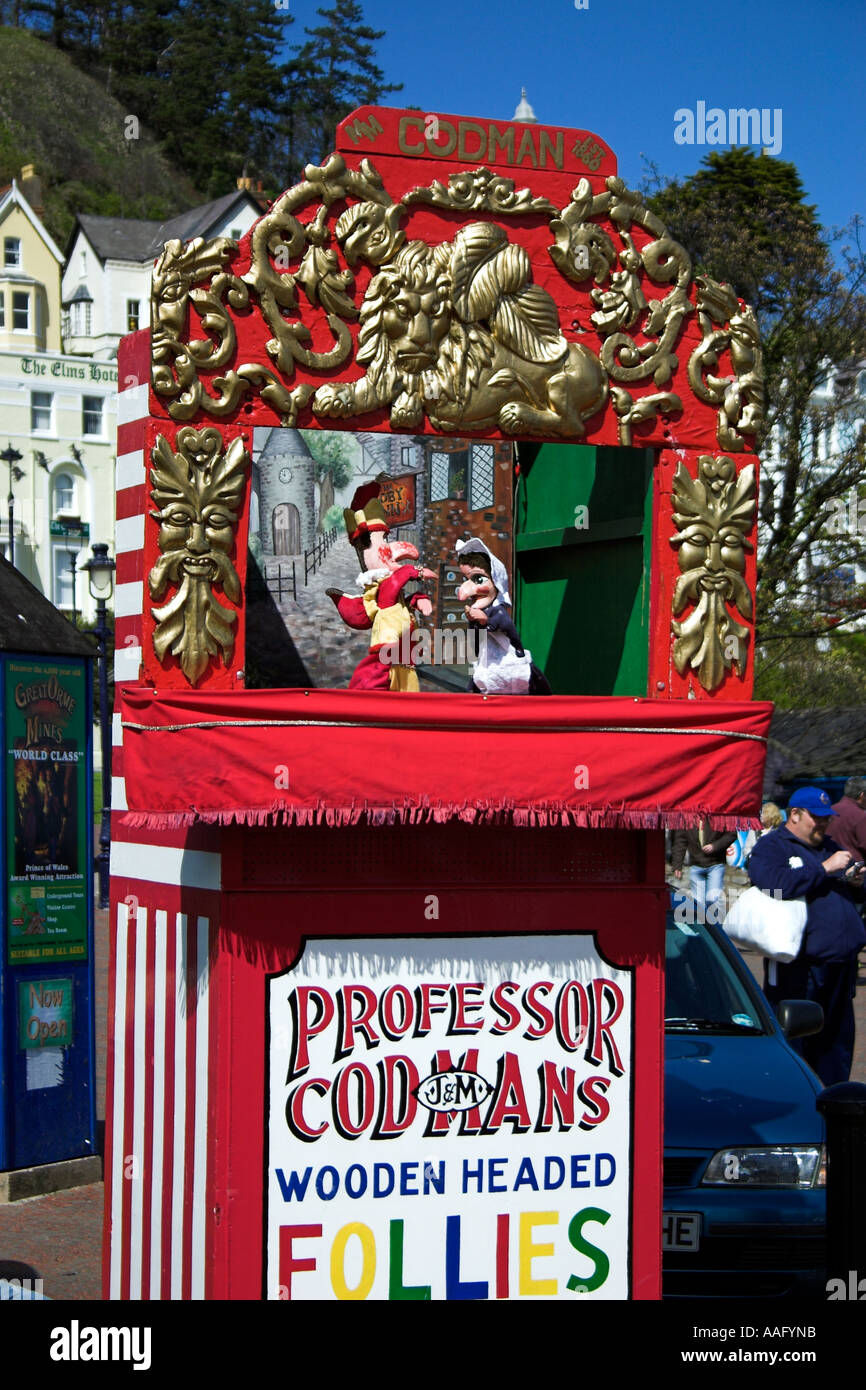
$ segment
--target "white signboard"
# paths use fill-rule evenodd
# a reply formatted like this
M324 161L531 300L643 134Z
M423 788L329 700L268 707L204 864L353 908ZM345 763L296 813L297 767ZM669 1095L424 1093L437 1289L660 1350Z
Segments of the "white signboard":
M633 1000L631 971L613 967L598 954L592 934L309 941L294 968L270 979L266 1226L266 1293L273 1299L620 1299L629 1297Z

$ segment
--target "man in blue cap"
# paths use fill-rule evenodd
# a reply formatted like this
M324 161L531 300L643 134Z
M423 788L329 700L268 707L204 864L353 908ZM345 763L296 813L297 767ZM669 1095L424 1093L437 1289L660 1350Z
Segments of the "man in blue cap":
M826 1086L850 1078L855 1029L853 1002L856 985L858 951L866 942L866 929L855 904L855 894L860 897L866 870L825 833L834 814L829 794L816 787L798 788L789 801L787 822L759 839L749 859L748 870L752 883L765 891L778 892L784 900L805 898L808 915L800 953L788 964L765 961L765 993L773 1006L783 999L812 999L824 1009L823 1031L794 1043Z

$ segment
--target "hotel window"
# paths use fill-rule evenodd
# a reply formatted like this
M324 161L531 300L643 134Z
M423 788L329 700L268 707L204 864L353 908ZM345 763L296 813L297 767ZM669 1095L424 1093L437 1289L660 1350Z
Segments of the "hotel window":
M83 419L82 428L85 435L103 436L103 397L85 397L83 399Z
M76 514L75 499L75 482L72 476L62 471L53 478L54 494L54 514L67 513Z
M131 299L127 301L127 332L134 332L139 329L140 319L140 301Z
M5 267L15 268L20 267L21 262L20 247L20 239L12 237L6 237L4 240L4 263Z
M53 429L52 415L53 399L52 393L39 391L32 391L31 396L31 431L36 432L51 433Z
M71 317L72 336L90 336L91 330L91 310L92 306L90 301L79 300L73 302Z
M75 608L75 572L77 552L58 547L53 550L54 567L53 602L57 608L70 609Z
M30 331L30 300L29 293L20 291L13 291L13 307L12 324L13 330Z

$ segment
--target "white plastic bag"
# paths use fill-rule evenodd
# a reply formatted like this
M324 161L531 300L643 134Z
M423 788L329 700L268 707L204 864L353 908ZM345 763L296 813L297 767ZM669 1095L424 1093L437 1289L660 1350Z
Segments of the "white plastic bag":
M723 923L723 929L728 937L739 946L753 949L775 961L788 964L799 954L806 925L807 905L804 898L786 900L774 897L771 893L753 886L737 897Z

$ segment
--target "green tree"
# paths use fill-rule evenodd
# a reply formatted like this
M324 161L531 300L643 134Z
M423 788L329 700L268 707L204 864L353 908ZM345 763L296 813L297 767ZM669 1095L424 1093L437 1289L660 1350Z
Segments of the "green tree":
M822 706L853 706L866 704L866 634L853 633L828 639L800 639L793 642L775 644L765 652L757 674L755 689L756 698L770 700L785 708L812 708Z
M272 0L244 0L244 5L232 6L225 90L225 107L228 118L227 158L235 175L243 170L263 176L274 192L281 191L281 169L278 145L280 120L285 98L286 70L284 49L286 41L285 28L294 22L286 7L277 11ZM244 54L244 62L237 63L237 53Z
M866 504L857 512L864 468L863 399L866 389L866 267L857 218L843 234L822 229L794 165L746 149L710 153L696 174L658 189L648 201L692 256L696 271L730 283L756 310L763 341L767 408L766 427L756 446L762 459L757 609L758 688L762 661L776 669L793 660L794 647L850 626L866 616L866 586L854 583L857 567L866 563ZM845 660L856 665L859 658L849 653Z
M274 168L275 135L282 103L285 73L282 51L291 14L266 0L246 0L228 5L216 0L186 0L179 6L170 0L135 0L134 5L118 4L109 25L105 49L113 92L159 136L166 156L189 175L206 196L215 197L232 190L242 172L268 176Z
M159 139L164 155L194 181L204 195L214 197L231 190L241 172L258 177L273 193L297 179L306 162L326 156L333 147L336 124L358 105L378 102L401 87L386 83L374 49L384 32L366 25L357 0L336 0L330 8L317 11L323 23L306 30L307 38L287 62L287 29L293 22L288 0L0 0L0 17L33 31L105 83L107 90Z
M285 124L286 138L286 186L295 183L308 162L320 162L334 148L336 127L356 106L380 104L387 95L402 90L402 84L385 84L383 71L375 62L375 45L385 36L364 23L361 5L354 0L336 0L332 7L316 11L325 23L305 30L308 40L296 50L287 70L288 92Z
M315 475L319 488L319 499L317 531L322 532L332 523L327 520L328 513L335 507L335 492L347 486L353 475L353 466L349 442L337 431L308 431L305 437L307 445L315 463Z
M265 0L73 0L19 0L15 20L72 57L81 69L100 78L108 91L160 141L164 155L193 180L204 195L215 197L234 188L237 177L244 172L264 178L274 192L281 181L280 126L285 113L286 29L293 21L288 6Z
M11 11L11 22L31 29L60 50L68 53L83 63L92 63L98 57L106 11L110 0L39 0L19 0L4 8Z
M826 268L829 255L813 205L805 203L805 191L795 165L748 149L735 148L721 153L711 152L696 173L683 181L673 181L653 194L649 202L703 269L716 279L730 282L759 313L763 333L778 316L790 313L792 299L803 295L802 268L793 262L788 245L792 237L804 243L817 269Z
M160 84L166 73L166 57L174 36L174 28L178 7L174 0L106 0L102 42L99 55L99 67L108 90L144 122L150 123L144 113L152 111Z
M127 138L129 109L106 92L104 81L85 72L72 57L39 38L31 29L6 27L0 30L0 133L0 185L19 177L22 165L32 162L43 182L44 220L53 237L62 245L68 236L76 213L161 220L201 202L201 196L192 183L164 159L143 120L133 139Z

